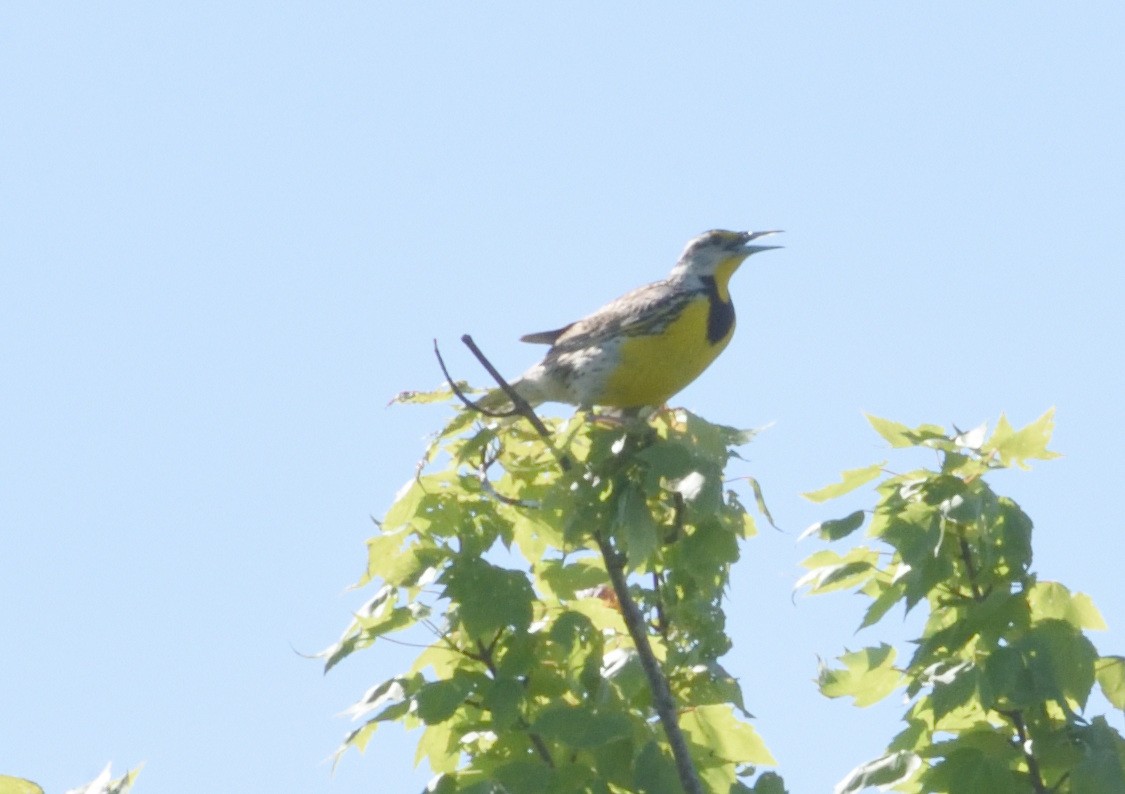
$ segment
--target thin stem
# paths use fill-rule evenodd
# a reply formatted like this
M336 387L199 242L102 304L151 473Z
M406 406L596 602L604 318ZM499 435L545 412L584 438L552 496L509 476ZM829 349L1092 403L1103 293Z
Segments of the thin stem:
M663 604L662 581L660 575L656 570L651 573L653 590L655 598L656 624L656 628L663 639L668 640L668 626Z
M977 570L971 554L971 549L967 540L964 535L958 532L960 555L965 566L967 575L972 589L973 598L978 602L982 601L985 597L980 588L977 579Z
M492 657L493 648L500 637L499 633L491 644L486 647L479 639L477 642L479 654L478 659L486 666L494 681L498 676L498 671ZM529 730L527 734L532 745L548 767L554 769L555 765L549 749L540 735ZM521 715L518 721L521 727L525 729L530 728L530 723Z
M1034 792L1038 794L1048 794L1048 789L1042 778L1038 762L1032 751L1028 739L1028 735L1021 711L1017 710L999 712L1012 721L1016 730L1021 750L1026 761Z

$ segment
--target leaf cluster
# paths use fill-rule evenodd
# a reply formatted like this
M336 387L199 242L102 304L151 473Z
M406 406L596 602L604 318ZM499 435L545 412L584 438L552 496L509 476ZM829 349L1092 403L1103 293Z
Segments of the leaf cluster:
M1125 792L1125 739L1101 716L1082 716L1096 682L1113 707L1125 708L1125 657L1100 655L1085 633L1105 626L1091 599L1056 582L1040 581L1032 571L1032 522L1014 501L995 493L985 479L995 470L1057 456L1046 448L1054 425L1050 412L1017 431L1003 417L990 437L982 427L966 433L925 425L915 428L871 416L872 426L895 448L919 447L935 451L939 466L885 476L883 463L845 473L842 483L805 495L815 500L831 499L884 474L877 487L878 503L870 515L862 511L811 527L808 533L836 543L866 524L871 545L858 545L843 553L829 548L809 556L800 584L814 594L844 589L857 591L869 600L860 628L875 624L900 603L908 611L921 604L928 610L925 626L909 658L899 662L895 649L885 644L842 655L840 667L821 666L820 688L829 697L851 696L862 707L903 688L908 701L904 728L890 743L885 756L856 768L836 789L843 794L878 785L906 792Z
M425 760L439 775L428 790L436 792L643 792L672 794L681 790L668 738L657 719L658 702L628 626L622 596L636 606L643 632L677 709L675 717L706 791L783 792L780 778L767 772L746 783L757 766L774 761L748 722L739 685L717 661L730 647L722 604L731 566L739 558L739 541L755 534L755 521L723 480L724 466L753 434L709 423L685 411L659 413L645 422L589 418L545 419L554 444L549 444L521 421L481 422L464 410L436 437L414 478L401 490L368 544L368 567L360 583L377 589L336 643L323 653L327 668L381 641L415 642L420 650L411 668L371 688L348 712L359 724L341 746L365 749L381 722L422 729L415 761ZM628 590L614 589L614 569ZM561 456L575 465L559 466Z

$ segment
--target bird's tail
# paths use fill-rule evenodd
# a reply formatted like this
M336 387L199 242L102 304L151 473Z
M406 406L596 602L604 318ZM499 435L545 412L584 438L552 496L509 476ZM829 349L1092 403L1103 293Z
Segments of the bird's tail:
M500 388L495 388L476 401L477 405L488 411L501 412L514 410L514 404L506 392ZM533 407L542 403L544 399L535 383L521 378L510 384L517 394Z

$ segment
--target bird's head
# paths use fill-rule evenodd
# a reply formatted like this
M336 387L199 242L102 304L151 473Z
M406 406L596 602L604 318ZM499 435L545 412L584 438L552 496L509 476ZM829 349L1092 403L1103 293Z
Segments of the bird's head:
M742 262L752 254L782 247L769 245L751 245L752 241L768 235L777 234L778 230L755 232L739 232L723 230L711 230L696 237L688 243L671 273L671 279L713 277L725 299L726 285L730 277Z

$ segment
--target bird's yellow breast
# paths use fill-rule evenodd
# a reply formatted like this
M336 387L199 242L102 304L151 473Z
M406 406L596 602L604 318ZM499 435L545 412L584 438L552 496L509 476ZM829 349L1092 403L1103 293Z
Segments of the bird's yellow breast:
M661 405L699 376L728 344L733 334L734 325L732 321L724 336L712 343L708 338L708 324L710 312L710 301L706 295L700 294L691 300L676 317L657 334L624 336L621 340L616 362L594 402L599 405L626 408Z

